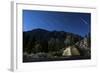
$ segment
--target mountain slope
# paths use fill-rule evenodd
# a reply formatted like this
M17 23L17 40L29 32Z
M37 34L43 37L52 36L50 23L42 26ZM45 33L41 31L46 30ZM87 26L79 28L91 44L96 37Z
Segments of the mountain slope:
M56 51L61 49L68 45L72 45L81 40L82 39L84 38L80 36L72 33L61 31L50 31L42 29L35 29L30 31L24 32L23 33L23 45L24 51L27 51L26 48L31 50L29 51L32 52L32 48L34 48L33 51L34 53L36 48L37 48L41 51L45 52L52 51ZM38 49L37 52L39 52Z

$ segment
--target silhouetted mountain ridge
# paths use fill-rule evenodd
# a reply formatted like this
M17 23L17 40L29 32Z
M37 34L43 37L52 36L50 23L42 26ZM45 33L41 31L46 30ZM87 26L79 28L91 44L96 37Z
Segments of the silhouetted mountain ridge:
M50 31L43 29L39 29L41 28L37 29L34 29L30 31L27 31L23 32L23 46L25 51L25 48L32 48L36 47L37 44L41 45L42 50L43 49L46 49L48 52L48 48L49 44L52 45L54 45L54 49L55 47L55 46L59 48L60 49L64 47L65 45L66 38L67 39L72 43L70 44L74 44L79 41L83 39L84 38L79 35L73 33L62 31Z
M76 36L83 38L82 36L74 33L63 31L55 31L57 30L50 31L45 29L37 28L38 29L33 29L29 31L24 31L24 33L30 33L34 34L38 33L39 34L44 33L42 34L46 33L45 34L49 33L53 34L57 34L61 35L59 34L65 35L63 34Z

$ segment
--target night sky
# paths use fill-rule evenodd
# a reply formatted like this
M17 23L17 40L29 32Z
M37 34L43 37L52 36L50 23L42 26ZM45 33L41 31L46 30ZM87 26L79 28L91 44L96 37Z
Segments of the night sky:
M23 10L23 31L28 31L39 28L44 29L51 31L55 31L53 30L60 31L64 31L74 33L79 35L84 36L90 32L91 18L91 14L89 13L84 13L68 12L62 12L48 11L44 11L28 10Z

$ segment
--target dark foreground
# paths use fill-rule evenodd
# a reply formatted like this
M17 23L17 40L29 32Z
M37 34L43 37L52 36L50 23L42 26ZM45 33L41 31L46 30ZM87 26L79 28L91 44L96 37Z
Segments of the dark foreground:
M78 56L73 56L69 57L61 57L57 58L59 57L55 58L31 58L23 57L23 61L24 63L31 62L39 62L52 61L62 61L75 60L84 60L91 59L91 57Z

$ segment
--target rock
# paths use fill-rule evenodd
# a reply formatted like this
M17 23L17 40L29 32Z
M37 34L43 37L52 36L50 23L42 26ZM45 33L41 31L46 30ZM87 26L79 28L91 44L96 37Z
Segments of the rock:
M90 35L86 36L88 37L84 37L84 39L80 41L75 44L80 51L82 56L90 57L91 55L91 46Z
M80 53L76 47L74 46L70 46L66 48L63 52L62 56L79 56L80 54Z
M76 47L71 47L71 52L73 56L79 56L80 54L80 53Z
M67 47L63 52L62 56L72 56L71 49L71 47Z

